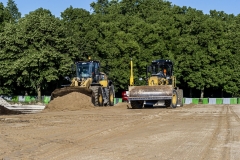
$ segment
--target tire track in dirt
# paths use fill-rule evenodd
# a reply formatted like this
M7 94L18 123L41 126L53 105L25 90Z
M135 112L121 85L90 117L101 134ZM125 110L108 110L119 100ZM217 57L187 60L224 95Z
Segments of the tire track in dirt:
M71 133L71 137L76 137L76 139L79 138L79 133L82 130L78 130L71 128L71 132L68 132L66 127L66 130L61 130L61 133L58 133L56 137L56 130L57 132L56 128L52 130L49 130L45 133L41 133L41 137L38 138L34 137L35 141L32 141L35 143L27 144L20 144L22 145L18 148L21 148L21 152L26 154L21 154L24 155L29 155L28 151L29 151L33 148L38 148L38 151L32 156L33 158L40 155L48 155L49 151L52 156L52 153L61 152L65 150L61 148L63 148L69 146L75 145L79 142L68 140L69 136L69 133ZM138 122L134 122L142 118L143 115L135 116L133 114L134 119L137 119L135 121L118 125L116 126L115 124L115 128L119 128L123 125L125 125L125 127L129 126L133 126ZM79 140L80 141L86 139L84 140L90 139L93 137L95 137L100 134L104 134L104 132L108 132L108 128L105 130L103 130L97 133L90 135ZM107 118L108 116L110 120L114 117L118 119L122 119L126 117L124 116L113 115L109 116L107 114ZM102 120L103 115L92 115L91 119L98 119ZM66 140L62 140L63 137L66 137ZM14 155L14 150L10 155ZM24 159L25 157L19 156ZM52 124L48 124L48 126L51 125ZM46 156L42 156L44 157L43 160ZM90 115L86 116L89 117ZM90 121L89 124L91 124ZM48 157L51 158L51 156ZM130 124L133 123L132 125ZM43 137L45 138L40 138ZM53 138L52 140L50 139Z
M175 145L178 146L175 150L168 154L168 159L172 159L170 158L182 153L181 152L182 148L185 148L186 152L184 155L185 159L191 159L191 156L195 154L196 150L199 146L198 144L200 144L205 137L206 137L208 133L207 132L204 134L200 134L202 135L198 136L198 140L193 142L197 144L198 145L192 146L194 145L190 145L186 147L186 144L190 142L189 138L187 138L183 136L178 138L177 141L174 142ZM197 116L195 115L202 112L198 112L188 110L191 109L194 107L199 107L196 105L189 107L187 111L183 112L184 113L189 113L191 114L187 115L187 118L185 117L187 119L193 119ZM198 126L197 125L190 128L189 127L189 131L195 132L193 131L199 130ZM201 118L196 118L199 119Z
M91 149L94 145L98 144L102 144L107 143L107 142L112 140L112 138L120 137L122 136L131 135L131 132L136 132L136 130L140 130L143 128L145 128L151 124L152 126L154 123L159 124L159 119L166 119L164 117L170 118L169 117L169 113L172 113L177 111L175 110L167 110L169 109L160 112L165 112L168 114L163 115L159 113L155 113L155 115L147 115L146 117L146 115L141 118L141 120L137 120L133 122L131 126L127 126L126 128L120 128L116 127L110 131L114 134L109 134L109 136L107 137L103 137L103 139L99 140L97 141L99 142L93 142L83 146L85 146L85 148L79 149L81 148L77 148L74 152L74 149L77 147L71 147L71 152L64 155L62 156L64 157L55 157L53 158L60 159L65 159L71 155L76 155L82 150L86 150ZM139 157L139 155L138 155L133 152L131 154L131 158L132 156L136 156L138 159ZM99 135L90 135L88 138L90 139ZM160 118L157 116L156 115L160 115ZM102 131L101 133L102 133L106 131ZM78 140L81 141L82 139ZM151 114L153 112L149 113ZM175 115L172 116L175 117ZM142 120L144 119L145 121ZM122 130L124 131L121 131ZM122 132L119 132L120 131Z
M235 106L230 106L230 110L233 116L232 115L232 119L231 123L232 124L231 137L231 142L227 145L229 146L231 150L230 155L231 153L231 158L234 159L239 159L240 153L239 155L240 142L239 144L240 140L240 131L238 127L240 122L240 119L238 115L234 110L233 107L237 107Z
M218 111L214 110L214 106L211 106L212 109L206 110L200 104L199 107L180 108L175 110L163 109L152 110L148 109L144 110L125 111L116 109L110 110L95 111L91 114L90 111L82 112L51 113L44 115L37 116L32 116L33 120L30 120L29 126L16 128L4 124L2 127L12 134L8 136L8 142L12 142L17 139L16 145L9 144L9 152L4 155L4 158L23 159L74 159L89 158L88 155L93 155L92 159L96 159L99 155L98 159L104 159L108 156L113 159L115 153L115 158L140 159L157 159L152 155L146 153L153 153L157 155L163 155L162 159L172 159L173 157L181 159L190 159L200 153L200 155L194 158L209 159L219 153L218 159L230 159L228 146L231 139L231 121L235 117L231 107L218 105ZM130 148L123 149L121 145L120 150L114 143L118 142L125 147L127 140L135 137L132 135L136 135L136 139L131 140ZM146 144L149 148L137 150L131 148L135 146L137 148L139 144ZM190 135L199 135L198 137L189 139L183 133L190 133ZM159 152L154 149L162 143L167 145L159 150ZM167 126L166 129L155 130L156 126L160 127ZM188 122L191 121L191 127L187 129ZM180 127L186 127L186 132ZM26 142L20 142L22 138ZM198 151L198 147L204 150ZM197 125L192 125L195 121ZM174 126L179 126L176 130ZM150 132L145 130L150 128ZM121 140L126 140L122 144ZM145 140L150 140L147 144ZM169 150L169 148L174 148L174 150ZM200 143L201 139L205 142ZM81 114L83 113L90 113L90 114ZM78 157L79 154L83 157ZM30 116L26 119L32 118ZM161 123L164 125L159 125Z
M50 130L46 130L46 132L43 132L39 133L40 135L40 137L36 136L33 136L36 134L37 136L39 129L36 131L30 131L28 132L32 134L31 135L27 134L27 135L22 134L21 131L18 133L16 133L14 129L11 133L11 135L18 135L13 137L15 137L15 140L19 138L17 137L21 137L21 139L24 139L24 142L20 144L17 148L14 147L10 153L12 153L11 154L4 156L6 157L10 155L12 157L16 155L17 155L23 159L26 159L25 155L31 155L32 153L36 156L35 152L29 152L33 149L31 148L39 148L39 146L43 146L40 150L36 151L44 154L45 151L58 150L60 145L64 143L67 143L67 140L62 140L62 137L66 137L69 136L69 132L66 130L69 128L62 129L58 128L51 128L54 127L54 123L42 124L40 119L44 119L46 118L39 116L41 117L34 120L38 122L36 122L34 124L35 128L37 124L37 128L38 127L50 127ZM28 139L36 139L31 143L27 143ZM22 156L18 154L19 151L26 154L21 154L25 156ZM30 128L33 128L33 125L30 124ZM58 131L60 131L60 133L55 133ZM39 123L37 120L39 119L40 120ZM51 117L54 119L55 116ZM55 137L59 137L59 139L57 138ZM34 133L34 132L37 132L35 134ZM63 117L62 117L63 119L65 118ZM23 131L26 132L26 131L27 130ZM41 149L44 148L43 150ZM35 157L34 155L33 158Z
M60 126L54 127L54 124L56 124L51 122L51 121L46 124L42 124L41 121L37 123L38 127L46 126L51 127L47 132L43 132L39 133L38 137L31 136L29 137L25 137L34 134L34 131L29 131L29 135L25 135L21 133L17 133L17 135L23 137L21 138L25 139L25 143L22 144L16 148L12 148L14 149L10 152L12 156L17 150L26 153L32 149L33 148L39 147L40 146L45 146L41 148L43 148L48 147L47 151L49 151L53 149L58 150L58 147L55 146L63 145L61 144L66 143L72 144L74 142L71 140L67 140L69 139L63 140L62 141L61 137L67 137L69 136L69 132L67 129L65 131L57 129ZM105 116L103 115L87 114L82 117L81 118L89 120L89 116L91 120L97 117L97 119L103 119L101 118ZM113 117L117 119L122 119L126 116L119 116L115 115L117 116L113 116L105 117L105 118L110 119L114 118ZM72 133L75 135L78 135L79 133L78 129L77 131L69 131ZM87 126L91 124L92 122L87 121L86 120L84 125ZM31 128L32 125L30 123L30 126L25 128ZM40 118L38 117L38 118L34 120L36 121L42 118ZM12 133L12 134L16 134L14 130ZM56 133L57 130L61 131L58 133ZM133 116L135 115L131 116L137 118L137 116ZM71 130L75 130L76 129L71 128ZM30 139L34 138L34 141ZM78 119L76 118L71 118L74 119ZM44 137L44 139L42 138L40 137ZM45 118L43 117L42 117L43 119Z
M142 118L141 116L141 121L139 124L139 119L135 120L132 122L124 124L118 125L112 128L108 128L99 132L95 133L83 138L76 140L73 145L66 144L62 146L59 153L56 153L50 154L46 157L52 157L52 159L65 159L69 157L70 156L75 155L81 151L90 149L92 147L97 144L103 144L112 139L113 138L128 134L132 131L134 131L140 128L143 128L152 123L159 123L159 120L158 122L154 121L151 120L157 116L143 116ZM79 145L82 141L86 141L89 140L93 140L89 142L85 142L85 143L83 146ZM62 153L61 150L64 150L64 148L68 150L70 151L68 152ZM120 131L123 130L122 132ZM107 138L106 136L107 134ZM55 154L55 158L54 156Z
M213 131L212 137L211 137L209 142L205 148L202 153L203 157L200 159L209 159L209 153L211 156L211 150L214 145L215 144L217 140L216 135L218 135L220 132L220 126L222 121L222 117L221 114L223 113L224 109L224 108L222 105L221 108L220 116L218 116L217 122L217 126Z
M236 114L232 108L232 106L228 107L230 108L230 110L234 117L237 122L240 122L240 117Z
M230 153L230 149L222 145L224 145L228 143L230 139L230 119L229 106L227 105L222 105L221 107L221 111L218 117L217 122L217 127L213 130L212 135L209 142L203 151L202 154L203 155L201 159L215 159L213 158L219 159L226 160L224 159L229 159ZM225 131L226 129L227 133L225 134L224 132L224 144L221 144L222 148L221 147L221 151L216 151L215 152L214 147L219 147L218 140L220 133ZM221 157L213 157L217 155L216 154ZM217 152L219 153L214 153Z
M224 147L222 149L222 158L223 160L230 159L230 147L228 147L228 143L229 143L231 139L231 137L232 133L231 135L230 125L231 115L233 115L231 109L231 108L228 104L227 106L227 110L225 118L226 124L226 128L224 128L226 131L227 132L225 136Z
M177 149L175 149L170 152L167 151L169 150L164 150L164 152L167 156L166 160L167 159L172 159L172 157L178 157L179 154L182 154L184 147L184 159L197 159L197 158L202 156L201 151L199 147L202 146L204 147L204 141L208 142L209 131L205 130L208 129L209 124L205 124L200 130L198 124L195 125L188 129L188 133L189 138L180 134L179 138L177 139L173 142L168 143L168 145L175 145ZM182 113L179 118L181 119L189 121L193 119L197 122L202 120L202 125L204 121L209 120L212 122L212 118L208 117L209 112L210 113L218 114L220 113L219 111L213 112L209 111L197 110L195 109L202 108L203 108L201 104L200 105L196 105L192 106L187 109L183 107L184 111L179 112ZM180 118L183 114L184 115L186 116L183 118L184 117ZM196 131L200 131L197 136ZM195 138L196 136L199 138Z
M80 142L90 140L102 135L111 135L112 132L117 132L132 127L133 129L129 131L129 133L123 133L115 136L126 135L135 130L134 126L141 124L140 129L142 127L142 119L151 120L155 117L152 114L152 110L145 110L143 112L151 115L131 115L130 117L134 118L133 122L126 123L118 125L109 129L109 128L93 134L89 135L82 139L79 138L79 134L83 130L73 130L73 128L70 128L70 131L67 131L68 128L61 130L63 132L57 134L54 132L59 131L54 127L53 130L49 130L45 133L40 133L42 134L40 138L35 138L36 140L31 143L21 145L21 151L23 156L30 155L32 158L43 155L50 155L47 157L50 158L54 155L60 155L65 153L62 153L66 150L72 150L73 148L72 146L78 147ZM119 122L120 119L126 119L127 117L120 115L106 115L98 114L100 115L94 114L85 114L80 117L84 120L85 125L90 124L97 119L99 122L104 116L106 120L111 120ZM164 115L160 114L160 116L165 116L182 112L179 110L174 110L164 109L158 113L165 113ZM57 123L50 123L52 122L46 123L47 122L42 123L41 119L45 119L45 116L37 118L41 121L37 123L40 127L47 126L53 126ZM59 115L52 115L53 119L55 118L59 119L66 118ZM74 137L80 141L78 142L69 139L69 134L71 132L71 137ZM35 154L31 153L32 148L38 148ZM88 147L90 148L98 143L94 143ZM72 119L77 119L78 121L79 117L72 117ZM159 119L157 119L155 123L159 123ZM106 140L111 140L108 136ZM66 154L67 156L72 154L66 153ZM78 148L75 152L79 152ZM65 140L61 138L66 137ZM46 157L43 156L42 160ZM112 137L115 137L114 133ZM81 147L85 147L85 145L79 147ZM83 148L84 151L87 148ZM150 124L146 124L146 126ZM175 115L172 116L175 117ZM150 122L153 123L155 122ZM59 127L61 126L56 126ZM102 126L105 127L107 126Z

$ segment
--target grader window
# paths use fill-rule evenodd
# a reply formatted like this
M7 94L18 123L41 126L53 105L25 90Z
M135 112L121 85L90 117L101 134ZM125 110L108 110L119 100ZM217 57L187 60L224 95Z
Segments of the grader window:
M171 67L169 65L155 64L156 65L152 65L151 69L152 67L152 74L156 75L165 76L171 76Z

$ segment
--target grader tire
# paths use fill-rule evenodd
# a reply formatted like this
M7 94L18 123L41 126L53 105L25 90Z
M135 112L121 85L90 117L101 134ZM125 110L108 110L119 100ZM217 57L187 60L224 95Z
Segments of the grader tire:
M112 86L109 87L109 91L108 94L109 92L108 96L108 100L109 106L114 106L114 90Z
M178 95L176 90L173 90L173 93L171 102L171 106L172 108L176 108L178 103Z

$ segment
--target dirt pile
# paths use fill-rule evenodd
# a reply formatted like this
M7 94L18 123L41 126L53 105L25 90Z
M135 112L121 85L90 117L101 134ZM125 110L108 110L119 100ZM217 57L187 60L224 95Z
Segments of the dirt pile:
M91 97L87 96L87 95L76 92L72 92L64 96L55 98L54 100L50 101L50 103L46 106L45 111L59 111L68 110L72 111L84 109L88 108L92 108L94 107L91 101Z

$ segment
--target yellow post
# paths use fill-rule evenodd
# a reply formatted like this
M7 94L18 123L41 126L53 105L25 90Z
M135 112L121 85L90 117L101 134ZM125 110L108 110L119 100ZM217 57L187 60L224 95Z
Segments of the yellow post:
M130 86L133 86L134 84L133 70L133 66L132 59L131 57L131 62L130 63L131 67L130 74Z

